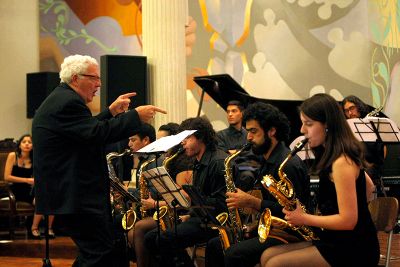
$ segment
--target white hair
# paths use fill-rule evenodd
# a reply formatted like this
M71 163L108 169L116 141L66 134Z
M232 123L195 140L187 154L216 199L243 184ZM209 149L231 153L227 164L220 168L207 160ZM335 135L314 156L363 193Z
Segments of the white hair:
M66 57L61 65L61 70L59 74L60 76L61 82L68 83L70 83L72 79L72 76L76 74L84 74L87 70L87 68L91 65L98 65L98 64L97 60L89 56L79 55L72 55L67 57Z

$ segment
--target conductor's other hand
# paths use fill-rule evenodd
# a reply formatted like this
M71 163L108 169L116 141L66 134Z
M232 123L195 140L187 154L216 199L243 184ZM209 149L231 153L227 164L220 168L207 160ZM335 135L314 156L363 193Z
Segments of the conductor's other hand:
M112 116L115 116L119 114L128 110L131 100L128 98L135 96L136 94L136 92L131 92L133 93L127 93L119 96L109 107L110 113L111 111Z
M140 106L136 108L135 108L139 115L140 120L145 123L147 123L152 119L153 119L157 112L164 113L162 114L166 114L168 113L164 110L158 107L151 105L143 105L145 106Z

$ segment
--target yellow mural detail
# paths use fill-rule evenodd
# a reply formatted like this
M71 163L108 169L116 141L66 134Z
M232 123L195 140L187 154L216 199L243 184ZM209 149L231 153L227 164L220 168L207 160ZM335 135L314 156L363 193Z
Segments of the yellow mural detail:
M251 8L253 1L254 0L248 0L248 1L246 4L245 14L244 25L244 29L243 34L236 43L237 46L241 46L247 38L249 34L250 30L250 24L251 12Z
M199 3L202 16L203 20L203 23L206 30L210 32L215 31L209 22L208 17L207 9L206 5L205 0L199 0Z

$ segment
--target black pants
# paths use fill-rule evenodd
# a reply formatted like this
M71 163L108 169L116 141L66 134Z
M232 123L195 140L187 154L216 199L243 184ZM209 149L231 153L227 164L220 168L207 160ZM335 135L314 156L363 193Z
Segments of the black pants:
M210 240L207 244L206 253L206 267L220 266L233 267L252 267L260 262L260 258L265 249L272 246L283 244L283 242L277 239L269 238L263 243L259 243L258 237L257 237L246 240L244 240L236 244L230 246L225 252L225 257L219 238L214 238Z
M105 215L87 214L74 214L70 215L56 215L64 232L71 237L71 238L78 247L78 255L73 265L75 267L98 267L119 266L113 261L114 257L114 248L113 227L110 216Z
M176 266L181 264L183 266L193 266L187 254L184 249L199 243L204 243L218 234L218 232L209 228L209 227L205 228L200 219L195 217L196 218L191 218L187 221L182 223L177 226L177 231L175 234L174 229L169 229L165 232L162 232L158 239L158 231L156 228L145 235L144 243L147 249L160 255L159 264L163 266Z

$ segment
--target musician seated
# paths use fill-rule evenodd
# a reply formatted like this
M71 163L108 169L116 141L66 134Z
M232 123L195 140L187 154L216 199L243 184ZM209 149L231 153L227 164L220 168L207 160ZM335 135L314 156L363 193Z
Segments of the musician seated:
M129 242L134 246L136 258L136 266L148 266L150 261L151 251L146 249L144 245L144 237L147 232L157 228L157 222L152 218L156 209L157 203L151 194L146 198L141 199L142 208L144 212L141 211L141 219L136 223L134 228L129 233ZM162 164L167 170L170 175L179 186L192 183L192 179L193 159L188 157L184 153L176 154L178 146L168 150L166 157L162 163ZM165 135L161 136L157 134L158 138L172 134L176 134L171 127L175 127L175 124L169 123L160 127L158 132L163 131ZM167 225L171 225L173 222L169 221L169 214L166 214L162 219ZM164 207L168 205L165 201L160 200L158 204L159 207ZM143 177L139 177L140 180Z
M242 122L243 112L244 108L240 101L233 100L228 102L226 110L227 114L227 119L230 127L217 132L216 137L217 137L218 147L226 152L231 154L242 148L247 142L246 138L247 132L242 126Z
M367 168L367 172L371 178L378 189L382 189L384 185L381 185L381 176L382 176L384 160L386 155L386 147L383 142L379 142L377 139L377 142L368 143L364 143L366 150L365 160L371 165ZM361 99L353 95L345 97L342 101L342 105L343 111L347 119L360 118L365 118L371 110L368 105L364 103ZM375 115L379 115L379 113Z
M289 122L285 115L272 105L263 103L255 103L248 106L244 113L244 121L247 132L247 141L252 143L252 152L260 158L261 165L257 177L258 187L260 187L260 181L264 175L272 174L275 179L279 180L278 171L280 165L291 151L285 146L284 142L289 136ZM232 245L225 250L225 258L222 249L220 240L216 238L209 241L206 250L206 266L247 266L251 267L259 263L262 252L268 247L284 243L283 241L275 238L268 238L264 243L260 243L258 236L245 240L234 240L240 242ZM274 197L264 189L262 190L263 200L259 199L237 188L237 192L227 192L227 206L232 209L243 208L250 208L261 213L268 207L271 211L273 216L283 218L282 207ZM287 176L293 184L296 195L302 203L308 203L309 191L309 179L305 165L299 157L294 156L283 169ZM244 184L238 184L241 188Z
M186 155L195 157L193 176L193 185L204 195L207 206L215 207L210 212L214 216L226 210L225 195L226 190L224 176L224 160L228 155L221 150L217 149L214 129L209 121L202 117L185 119L180 126L180 130L198 130L183 140L182 144L185 150ZM157 229L152 230L145 235L144 243L147 250L155 253L159 252L159 266L176 266L180 263L185 264L182 266L194 266L192 262L184 249L199 243L203 243L207 241L211 238L217 236L217 232L205 226L203 219L194 213L190 213L192 217L176 226L177 230L176 232L172 229L168 229L160 234L159 239Z

